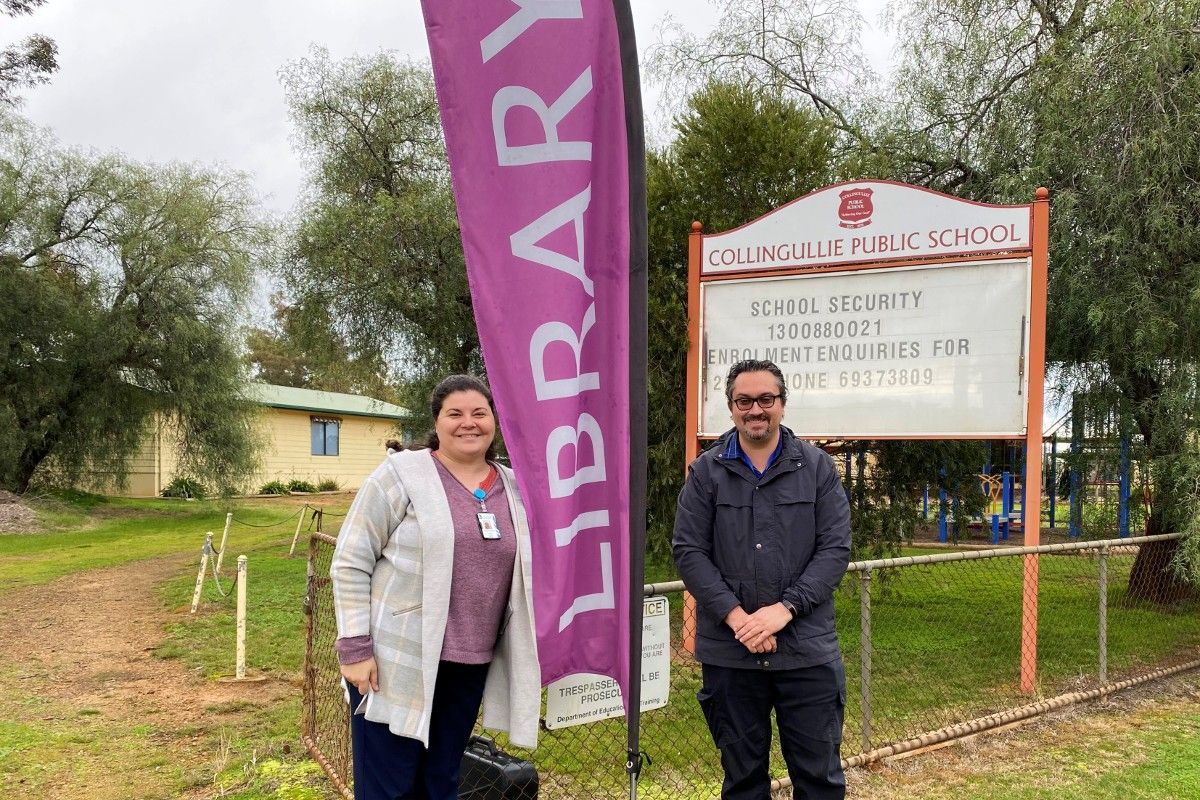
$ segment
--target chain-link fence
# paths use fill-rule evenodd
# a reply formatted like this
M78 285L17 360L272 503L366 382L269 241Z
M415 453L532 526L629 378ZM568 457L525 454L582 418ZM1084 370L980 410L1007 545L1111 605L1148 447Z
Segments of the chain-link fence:
M303 692L302 738L308 750L321 765L333 783L347 800L354 800L348 785L352 777L348 705L344 698L339 668L334 646L337 635L330 574L330 566L337 539L321 533L311 535L309 546L307 590L304 603L306 631Z
M837 619L849 687L843 753L846 764L856 764L1004 723L1146 679L1200 666L1200 596L1170 573L1169 563L1179 536L1166 536L974 551L852 563L837 595ZM641 747L651 760L644 767L637 792L644 798L716 798L720 794L721 768L695 697L701 682L700 667L682 643L692 620L678 582L647 587L647 592L669 597L671 622L670 691L667 706L641 714ZM343 701L333 644L336 634L328 576L334 540L320 534L311 542L304 731L307 745L345 796L350 766L347 706ZM520 750L495 737L500 750L535 767L540 798L619 798L627 795L625 723L619 718L541 732L537 751ZM1023 626L1023 600L1027 573L1037 601L1036 628ZM1037 672L1034 693L1020 691L1022 655ZM771 772L786 786L786 772L776 739Z

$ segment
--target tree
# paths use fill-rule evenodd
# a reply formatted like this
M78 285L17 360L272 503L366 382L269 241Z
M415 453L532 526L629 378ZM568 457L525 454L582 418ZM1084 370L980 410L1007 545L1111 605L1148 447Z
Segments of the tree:
M426 65L397 61L385 54L334 62L320 49L284 69L282 77L300 145L311 165L308 193L291 240L285 280L296 307L305 318L322 308L351 353L383 354L400 363L409 407L419 414L431 383L448 372L481 372L482 364L431 73Z
M863 55L859 36L863 21L854 0L721 0L722 14L712 33L702 38L686 32L677 25L667 25L663 39L650 49L649 74L672 93L683 98L711 82L736 83L784 96L812 111L837 133L835 153L839 162L845 157L841 149L855 149L867 141L864 125L870 115L872 91L877 79Z
M378 352L359 354L352 353L336 332L334 322L327 309L313 305L302 309L286 303L277 293L272 299L272 328L250 328L246 334L246 353L244 361L255 379L271 384L365 395L393 402L397 397L383 358Z
M1185 542L1143 545L1130 578L1130 595L1160 601L1179 594L1178 575L1200 582L1200 461L1195 454L1200 406L1196 369L1200 350L1200 236L1194 223L1200 213L1200 150L1194 133L1200 123L1198 60L1200 56L1200 2L1167 0L1130 4L1114 0L928 0L912 4L903 21L908 54L901 76L903 118L908 121L907 142L932 174L963 195L994 201L1027 201L1036 186L1047 185L1052 193L1048 359L1058 364L1059 389L1088 398L1090 415L1115 419L1120 427L1139 433L1152 494L1147 533L1188 531Z
M1152 489L1148 534L1185 531L1191 534L1176 567L1200 580L1200 459L1197 436L1200 431L1200 255L1200 141L1200 2L1113 3L1095 5L1079 36L1056 42L1032 82L1032 90L1044 98L1035 108L1030 173L1051 181L1057 191L1052 236L1051 355L1064 364L1069 382L1113 409L1140 437ZM1130 593L1160 602L1179 593L1166 567L1176 553L1176 541L1142 548L1130 579Z
M53 72L57 70L57 47L52 39L35 33L19 44L9 46L0 51L0 105L13 106L19 103L18 89L46 83ZM45 4L46 0L0 0L0 14L10 17L32 14L34 9Z
M848 149L857 150L863 174L897 178L977 200L1027 203L1039 184L1052 189L1049 358L1058 362L1061 392L1083 390L1135 427L1148 454L1152 494L1151 531L1191 531L1175 568L1200 581L1200 464L1194 454L1197 435L1197 240L1197 58L1200 45L1200 12L1196 0L1158 0L1130 5L1119 0L912 0L897 9L904 59L886 91L873 96L838 94L838 65L862 60L820 24L821 14L836 4L729 1L721 30L706 40L683 40L660 50L661 63L675 74L739 74L759 85L773 85L809 103L834 124ZM1173 574L1165 569L1174 545L1143 547L1133 589L1160 598L1170 592Z
M252 219L253 208L244 178L184 166L146 167L113 157L91 158L58 148L45 133L12 116L0 119L0 297L0 353L0 485L23 493L37 475L74 483L87 473L109 473L120 480L156 413L174 421L183 469L232 489L253 464L248 407L239 397L243 383L233 333L256 253L265 243L266 231Z

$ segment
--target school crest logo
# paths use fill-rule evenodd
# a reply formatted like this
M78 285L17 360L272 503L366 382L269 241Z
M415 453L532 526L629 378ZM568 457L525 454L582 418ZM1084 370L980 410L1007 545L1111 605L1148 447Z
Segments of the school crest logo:
M873 211L872 195L874 190L868 188L850 188L839 193L840 201L838 211L840 227L851 229L864 227L870 224Z

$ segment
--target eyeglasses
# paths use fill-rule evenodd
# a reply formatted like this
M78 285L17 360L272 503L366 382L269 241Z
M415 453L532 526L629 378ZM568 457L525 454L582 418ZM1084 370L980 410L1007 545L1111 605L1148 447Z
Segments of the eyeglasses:
M738 397L733 400L734 405L740 410L745 411L749 410L756 404L764 410L772 408L776 400L782 398L782 395L776 394L765 394L756 398L744 397Z

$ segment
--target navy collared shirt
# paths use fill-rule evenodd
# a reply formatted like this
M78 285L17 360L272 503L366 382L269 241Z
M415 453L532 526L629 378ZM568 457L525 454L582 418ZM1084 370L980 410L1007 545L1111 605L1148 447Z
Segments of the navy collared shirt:
M781 433L776 447L769 457L765 469L761 472L755 467L750 458L740 447L739 434L735 431L734 435L730 437L729 442L721 457L730 459L738 458L749 467L756 477L761 478L765 473L775 462L781 453L783 445L783 437Z

